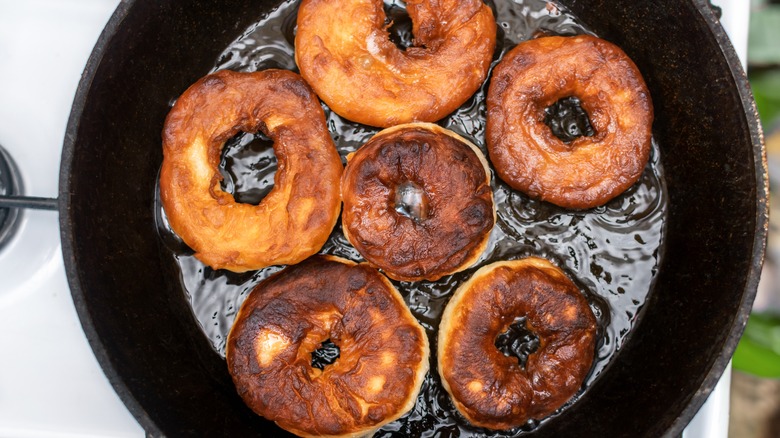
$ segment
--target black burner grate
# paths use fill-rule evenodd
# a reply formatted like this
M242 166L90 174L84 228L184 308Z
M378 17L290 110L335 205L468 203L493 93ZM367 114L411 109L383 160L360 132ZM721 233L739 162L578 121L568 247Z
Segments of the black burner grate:
M0 196L16 196L22 194L22 182L17 167L5 149L0 146ZM18 229L18 227L22 213L21 208L0 207L0 249L6 246Z

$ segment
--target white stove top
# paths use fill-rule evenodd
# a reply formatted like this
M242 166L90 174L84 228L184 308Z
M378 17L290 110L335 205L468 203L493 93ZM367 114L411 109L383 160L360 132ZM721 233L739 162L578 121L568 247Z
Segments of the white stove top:
M113 391L94 357L81 328L69 291L63 266L57 212L28 210L24 212L20 231L7 247L0 251L0 352L0 437L142 437L144 432ZM57 197L61 146L73 97L86 61L102 29L119 0L0 0L0 143L14 158L22 174L27 196ZM713 395L686 432L688 438L726 436L728 415L728 371ZM730 33L743 60L746 52L749 0L721 0L715 2L724 8L724 25Z
M140 437L145 434L116 395L102 372L84 336L69 292L62 259L57 212L26 210L19 234L0 253L0 348L3 358L0 362L0 437ZM118 0L0 0L0 143L14 158L22 174L26 195L57 197L60 153L71 104L86 61L103 27L117 4Z

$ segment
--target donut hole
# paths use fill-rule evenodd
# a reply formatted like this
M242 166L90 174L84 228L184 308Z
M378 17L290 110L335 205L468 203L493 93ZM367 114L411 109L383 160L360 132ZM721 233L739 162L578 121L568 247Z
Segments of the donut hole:
M428 197L422 187L413 182L409 181L399 185L396 189L395 194L395 204L394 208L397 213L401 215L409 218L418 223L428 218L430 210Z
M311 366L320 370L324 370L326 366L333 364L340 356L340 348L329 339L327 339L321 343L319 347L311 353Z
M582 136L593 136L595 132L587 112L583 109L580 99L575 96L569 96L560 99L549 106L544 111L545 115L544 122L551 130L554 135L562 141L567 144Z
M233 195L236 202L254 205L258 205L273 188L275 175L277 168L277 161L273 148L273 141L261 133L255 133L239 132L225 143L222 153L219 170L223 178L220 184L222 190Z
M384 1L385 21L385 25L389 34L390 40L401 50L405 50L410 47L414 47L414 37L412 32L413 26L412 21L407 11L405 2L398 0Z
M539 339L532 331L527 328L525 316L515 318L509 325L507 329L496 337L495 344L496 348L506 357L516 357L521 367L525 368L526 363L529 355L533 354L539 347L540 343Z

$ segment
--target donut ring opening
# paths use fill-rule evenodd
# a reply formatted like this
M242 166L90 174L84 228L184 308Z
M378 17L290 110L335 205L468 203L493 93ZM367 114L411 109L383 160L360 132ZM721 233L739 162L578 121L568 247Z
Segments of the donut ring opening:
M429 365L429 346L426 334L388 279L371 267L330 256L315 256L299 264L285 269L259 284L242 304L228 338L226 354L228 368L239 393L249 407L286 430L302 436L363 436L400 417L414 406ZM329 338L340 350L339 358L321 369L312 366L312 354Z
M566 144L570 144L572 141L581 136L593 136L595 133L589 119L588 115L582 107L579 99L573 96L568 96L558 100L544 110L544 122L550 129L554 135Z
M226 141L221 153L220 172L223 178L220 182L220 188L224 191L232 194L236 202L245 204L258 205L274 187L273 181L278 165L273 148L273 141L259 131L254 133L241 132Z
M391 278L404 281L435 280L466 268L477 260L486 247L496 216L487 162L477 147L453 132L432 124L413 123L382 130L349 157L342 181L342 198L344 205L342 219L344 235L369 263L382 269Z
M539 338L531 331L527 328L527 318L523 316L519 316L509 323L507 329L497 335L494 344L499 351L506 357L515 357L522 368L525 368L529 355L538 350L539 346Z
M532 257L520 260L497 262L480 269L456 291L444 311L439 331L438 346L438 368L444 387L450 395L456 408L474 425L494 429L507 429L519 426L531 419L542 419L557 410L579 390L592 364L595 351L597 322L585 298L566 275L547 260ZM516 357L504 355L496 346L496 339L510 327L518 316L525 316L527 326L539 339L538 349L529 355L524 368L520 365Z
M566 208L585 209L603 205L639 180L649 158L653 110L650 95L638 69L623 51L609 42L587 35L572 37L544 37L520 43L508 53L494 69L487 97L487 142L490 158L500 178L516 190ZM580 136L568 144L556 137L544 122L546 109L561 99L574 96L579 99L589 118L595 132L593 136Z
M352 121L374 126L385 127L416 121L435 122L455 110L477 91L486 78L496 43L496 25L491 9L481 0L413 0L407 2L407 11L413 26L414 46L402 51L389 38L382 0L303 0L298 11L295 58L302 75L326 104L338 114Z
M220 71L200 79L183 93L167 116L163 132L163 161L160 178L161 199L171 227L195 252L195 257L213 268L242 272L279 264L294 264L317 252L325 242L336 222L340 208L339 185L343 169L340 158L326 127L324 114L317 98L301 77L289 71L268 70L252 73ZM219 171L220 156L225 141L242 131L251 132L261 131L272 140L278 164L273 188L258 205L237 203L233 196L219 188L222 177Z

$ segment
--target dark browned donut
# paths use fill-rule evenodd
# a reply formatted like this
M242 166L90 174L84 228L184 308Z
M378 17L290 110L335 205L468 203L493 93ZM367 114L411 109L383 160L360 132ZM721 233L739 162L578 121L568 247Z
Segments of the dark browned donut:
M603 205L635 183L641 175L649 157L653 111L650 95L638 69L623 51L609 42L587 35L572 37L544 37L520 43L508 53L494 69L487 98L487 142L490 158L500 178L512 187L540 199L568 208L583 209ZM580 136L568 144L556 137L544 122L545 110L557 101L570 96L578 97L596 133L592 136Z
M398 418L413 407L428 367L429 346L426 334L389 280L373 268L329 256L315 256L297 265L289 267L259 284L250 294L242 305L227 340L227 365L237 389L247 405L258 414L273 421L286 430L302 436L362 436ZM321 369L312 366L312 353L327 339L339 347L340 355L335 361Z
M456 291L445 309L439 329L438 348L438 368L444 387L450 394L457 409L473 424L492 429L507 429L519 426L531 419L541 419L558 409L578 391L592 364L595 348L596 320L584 296L562 271L542 258L527 258L522 260L497 262L480 269ZM506 331L515 318L525 316L527 327L540 338L538 350L529 355L525 367L521 367L517 358L504 356L495 345L497 337Z
M344 235L369 263L382 269L393 279L410 281L435 280L466 268L477 260L486 247L490 232L495 222L495 211L490 183L490 174L486 160L477 147L453 132L432 124L414 123L386 129L377 134L349 158L342 181L342 199L344 204L342 218Z
M416 121L432 122L440 119L456 109L476 91L486 78L496 43L496 25L491 9L481 0L410 0L405 3L413 24L414 46L401 51L390 39L382 0L303 0L298 11L295 44L295 56L302 75L322 99L338 114L350 120L374 126L385 127Z
M214 268L239 272L258 269L271 265L296 263L317 252L325 242L336 222L340 208L339 185L343 166L326 126L324 114L317 98L301 77L289 71L267 70L253 73L220 71L200 79L183 93L166 118L163 134L163 161L160 178L161 199L172 229L195 251L195 257ZM226 141L240 131L251 132L261 131L273 140L278 166L272 191L257 205L237 203L232 195L221 190L219 166L222 147Z

